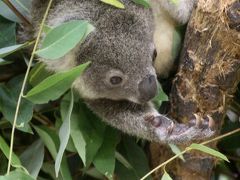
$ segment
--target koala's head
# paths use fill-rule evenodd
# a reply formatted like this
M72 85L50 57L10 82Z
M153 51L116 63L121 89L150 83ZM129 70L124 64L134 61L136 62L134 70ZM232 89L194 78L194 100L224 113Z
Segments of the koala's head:
M153 61L156 56L156 51L153 42L153 19L150 10L134 5L132 5L131 9L117 10L108 9L102 17L94 24L96 29L85 42L81 45L80 49L77 53L77 61L80 65L84 60L91 61L90 65L75 83L75 87L79 90L83 98L93 99L104 98L115 100L128 100L137 103L145 103L154 97L157 92L157 83L156 74L153 65Z

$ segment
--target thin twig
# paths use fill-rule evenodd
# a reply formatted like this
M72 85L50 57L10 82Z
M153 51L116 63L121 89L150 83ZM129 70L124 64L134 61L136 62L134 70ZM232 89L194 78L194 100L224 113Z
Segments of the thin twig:
M23 15L22 14L9 0L3 0L3 1L13 12L23 23L27 25L32 27L32 25L30 21Z
M24 91L28 77L30 70L34 57L38 44L40 40L41 35L43 28L45 22L49 11L53 0L49 0L48 6L45 13L42 21L40 27L36 41L30 58L28 66L24 79L21 90L19 95L17 104L16 109L16 111L14 117L12 130L11 135L10 149L9 156L7 172L7 175L9 175L11 167L11 164L13 151L14 137L17 120L19 112L20 105L24 94Z
M158 166L149 172L143 177L139 180L144 180L150 175L154 172L161 168L162 167L166 165L172 161L177 158L181 155L182 155L191 149L185 149L185 150L177 154L163 163Z
M161 164L152 170L139 180L144 180L150 175L154 172L161 168L177 158L181 155L182 155L187 152L192 150L192 148L187 147L186 149L179 153L174 156ZM230 132L229 132L217 137L210 140L206 141L200 144L204 145L207 144L208 144L215 141L222 139L226 137L234 134L238 132L240 132L240 128L234 130Z
M240 132L240 128L236 129L232 131L229 132L217 137L210 140L206 141L200 144L204 145L207 144L208 144L212 142L217 141L231 135L236 133L239 132Z

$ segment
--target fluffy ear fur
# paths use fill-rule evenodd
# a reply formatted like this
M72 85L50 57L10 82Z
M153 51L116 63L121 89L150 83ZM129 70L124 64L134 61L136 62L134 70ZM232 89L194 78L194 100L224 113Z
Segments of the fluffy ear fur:
M47 63L49 69L57 71L69 68L82 63L86 60L92 60L91 64L84 72L74 83L75 88L79 91L89 108L103 119L107 123L114 127L119 129L126 133L153 141L167 143L187 143L195 140L204 139L214 134L207 126L203 126L203 130L196 127L189 127L184 124L179 124L163 115L159 114L150 101L142 96L142 90L144 95L149 96L148 92L156 88L156 73L152 64L154 49L153 35L158 51L162 45L162 41L172 43L171 35L167 34L168 30L163 28L171 28L175 21L165 14L174 14L173 18L178 18L178 13L171 11L180 10L189 5L184 5L182 0L179 7L171 4L168 0L158 1L156 7L162 7L167 9L155 17L156 27L156 34L153 33L153 14L157 9L147 9L137 5L129 0L122 0L126 7L125 9L118 9L96 0L55 0L47 20L48 25L53 26L74 19L82 20L83 19L87 20L95 26L96 30L88 37L84 43L74 49L64 57L56 61L41 60ZM40 20L47 2L43 0L33 0L33 23L37 29ZM113 86L109 83L109 79L112 75L120 77L124 82L117 86ZM155 69L168 69L165 65L160 62L156 62L158 67ZM182 12L179 18L181 22L186 21L187 14ZM164 45L167 54L171 50L171 45ZM169 25L160 25L164 22ZM160 34L166 37L160 38ZM159 55L164 54L163 50Z

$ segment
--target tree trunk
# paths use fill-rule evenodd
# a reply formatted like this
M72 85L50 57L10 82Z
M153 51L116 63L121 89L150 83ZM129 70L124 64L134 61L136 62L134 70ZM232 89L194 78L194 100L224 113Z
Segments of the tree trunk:
M235 92L240 79L240 12L240 4L239 0L199 0L197 7L193 12L187 28L184 44L181 54L179 70L174 80L170 97L170 101L172 106L170 115L179 121L186 123L195 116L201 118L212 118L215 123L210 125L215 127L219 134L226 110ZM174 179L198 179L210 179L216 160L208 155L197 152L185 154L185 162L178 160L166 167L168 171ZM153 142L150 146L152 161L151 161L153 168L173 155L167 147ZM215 147L215 144L210 145Z

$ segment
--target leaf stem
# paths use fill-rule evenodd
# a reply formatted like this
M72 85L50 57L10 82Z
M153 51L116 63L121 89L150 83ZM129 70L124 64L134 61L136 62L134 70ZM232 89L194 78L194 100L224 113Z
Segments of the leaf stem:
M236 129L232 131L229 132L217 137L210 140L206 141L200 144L204 145L207 144L208 144L215 141L219 140L231 135L236 133L239 132L240 132L240 128Z
M172 161L185 153L192 150L192 148L188 147L186 147L185 150L184 150L181 152L177 154L171 158L164 162L158 166L156 167L148 173L143 177L139 180L144 180L150 175L154 172L163 167L164 166L165 166ZM200 144L204 145L207 144L208 144L215 141L222 139L226 137L234 134L238 132L240 132L240 128L234 130L230 132L229 132L217 137L210 140L206 141Z
M139 180L144 180L150 175L154 172L161 168L162 167L166 165L172 161L177 158L181 155L182 155L188 151L192 150L189 148L190 149L185 149L185 150L177 154L163 163L158 166L149 172L143 177Z
M9 175L11 167L11 164L13 151L14 137L16 126L18 116L21 102L25 88L28 77L30 70L34 57L34 55L36 51L38 44L40 40L41 34L43 30L43 27L47 17L49 11L53 0L49 0L49 2L46 10L42 21L40 27L35 44L30 58L26 73L24 79L21 89L18 99L15 113L13 123L11 135L10 148L8 164L7 171L7 175ZM8 0L4 0L4 2L9 2Z

